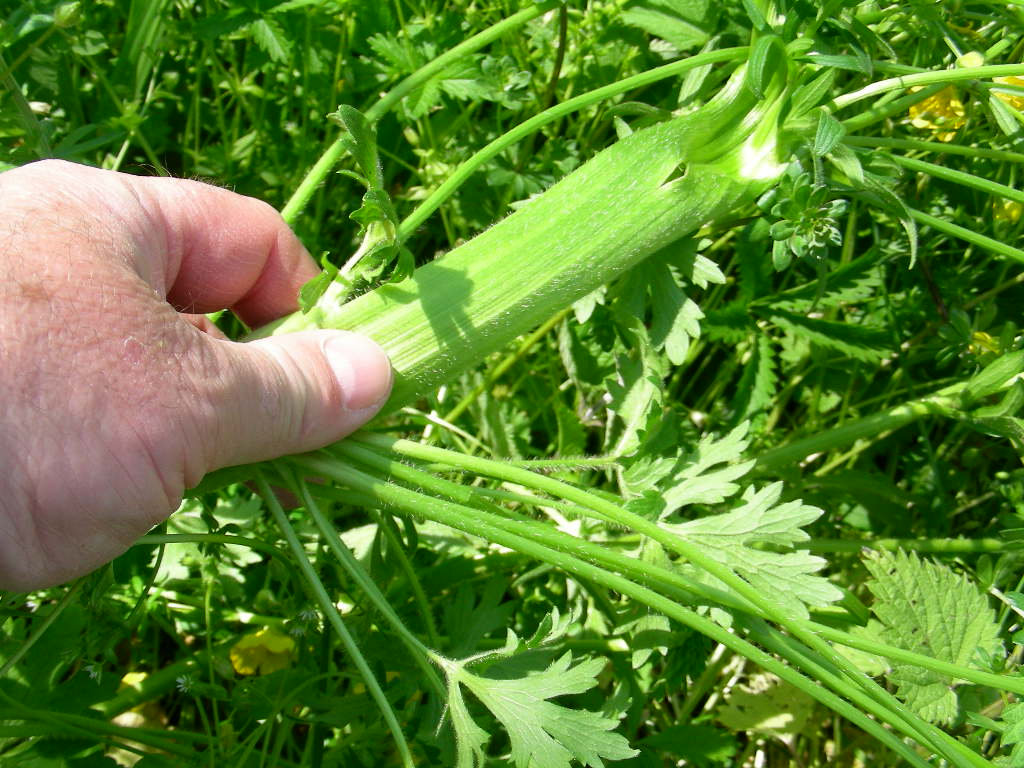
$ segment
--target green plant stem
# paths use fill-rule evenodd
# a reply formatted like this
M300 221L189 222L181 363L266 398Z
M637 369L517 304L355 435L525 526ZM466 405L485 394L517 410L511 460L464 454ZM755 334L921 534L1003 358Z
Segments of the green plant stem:
M193 543L216 544L247 547L263 554L280 560L294 568L288 555L277 548L259 539L235 535L215 534L199 534L178 533L174 534L147 534L134 541L133 546L185 543Z
M154 748L192 760L197 757L196 751L189 747L177 744L174 740L179 734L168 736L152 730L129 728L106 722L97 718L61 712L57 713L30 707L15 699L0 689L0 699L11 708L11 712L3 712L0 719L5 720L15 719L12 715L17 712L16 718L45 723L54 727L65 736L74 735L92 742L112 743L113 738L123 739L127 742L138 742ZM182 733L182 738L191 741L207 741L206 737ZM138 747L130 747L128 743L117 744L131 751L138 751Z
M506 19L471 37L432 60L402 81L364 113L371 124L377 121L411 92L455 62L487 45L541 15L555 5L554 0L532 4ZM321 184L344 153L346 145L339 138L331 144L302 180L281 211L282 216L289 225L293 224Z
M546 125L593 104L671 77L675 77L689 70L714 63L739 60L748 54L749 47L735 47L698 54L670 64L664 65L569 99L545 110L519 124L479 150L461 164L422 202L400 224L397 238L400 243L406 241L427 218L465 182L468 177L498 154Z
M277 468L290 488L298 493L319 531L323 540L349 576L359 585L374 606L389 623L406 645L436 694L443 700L445 695L445 687L428 661L429 649L409 630L368 573L341 539L336 528L331 525L311 494L307 483L299 481L286 464L279 462ZM439 645L436 629L428 611L427 618L432 644Z
M0 68L3 72L2 83L9 91L27 132L35 137L39 149L38 153L39 157L52 157L52 149L43 129L13 76L12 69L7 67L4 57L0 54Z
M1024 192L1000 183L988 180L971 173L967 173L936 164L902 156L890 154L889 156L898 164L910 170L927 174L933 177L945 180L995 196L1011 200L1020 203L1024 203Z
M392 555L398 560L400 568L411 590L424 622L429 643L435 648L439 647L440 641L435 621L429 602L418 577L398 535L388 523L390 519L386 521L382 519L382 512L378 511L375 521L384 535L392 549Z
M868 109L861 110L854 116L842 121L844 128L849 132L861 130L898 114L906 114L909 109L916 104L921 102L942 90L945 86L940 84L925 87L918 91L909 93L899 98L886 98L880 103Z
M937 231L951 236L1019 262L1024 263L1024 251L966 228L938 218L912 208L907 208L911 216L917 222L931 227Z
M932 415L946 415L959 404L953 396L963 390L963 384L954 384L931 395L907 402L884 411L854 420L814 435L763 452L756 459L756 470L764 472L774 472L797 466L809 456L849 445L859 440L877 440L892 431L922 418Z
M367 689L380 710L393 737L403 764L407 768L413 768L414 763L403 733L393 710L368 664L341 618L339 613L305 553L304 549L271 487L262 473L258 473L255 478L258 488L280 529L307 583L312 590L326 620L331 624L359 672Z
M731 596L685 578L681 574L610 551L599 545L552 530L545 524L502 510L495 512L488 505L468 504L475 509L492 516L489 523L513 534L528 534L531 539L551 548L615 570L658 591L670 586L676 592L665 595L679 601L693 594L734 611L749 612L749 607ZM868 641L815 622L808 622L808 628L817 635L876 654L903 661L938 673L1007 691L1024 692L1024 681L980 671L961 665L945 662L876 641ZM449 498L474 500L474 493L480 489L460 486L354 445L342 444L338 449L346 459L369 467L387 477L394 477ZM321 460L306 465L309 470L329 475L331 465Z
M493 524L477 509L429 497L389 483L337 462L326 462L318 466L330 476L362 492L378 496L381 502L499 544L587 579L639 601L743 655L831 708L877 738L913 764L923 768L928 765L890 733L838 696L818 685L741 638L652 590L567 553L552 550L534 540L505 530ZM895 725L908 728L908 734L927 743L920 732L906 724L899 713L882 707L844 680L838 680L867 711L873 711Z
M1024 678L1010 675L1000 675L945 661L859 636L824 625L819 625L816 630L824 638L861 651L930 670L954 679L963 679L979 685L990 687L996 690L1013 692L1020 696L1024 695Z
M864 136L845 136L842 141L852 146L866 147L870 148L874 147L966 156L974 158L990 159L995 161L1019 164L1024 162L1024 154L1016 152L981 147L965 146L960 144L910 139L901 139L884 137Z
M856 554L867 548L871 549L912 551L953 555L983 553L1000 553L1024 549L1024 540L986 538L976 539L868 539L860 540L815 538L807 542L796 544L797 548L817 553L835 553L840 552Z
M836 97L832 102L835 109L842 109L859 101L894 90L902 90L917 86L924 86L940 84L944 85L959 82L999 77L1024 76L1024 64L1004 64L948 70L933 71L904 75L875 82L856 90Z

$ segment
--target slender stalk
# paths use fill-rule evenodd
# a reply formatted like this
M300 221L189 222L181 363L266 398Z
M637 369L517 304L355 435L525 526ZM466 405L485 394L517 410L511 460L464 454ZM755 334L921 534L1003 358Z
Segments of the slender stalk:
M817 538L797 545L797 548L819 553L834 553L841 552L854 554L859 553L866 548L882 550L901 550L953 555L991 553L1000 553L1024 549L1024 540L986 538L972 539L867 539L860 540Z
M194 543L217 544L247 547L268 556L276 558L293 567L286 553L273 546L259 539L235 535L215 534L210 533L202 534L176 533L178 534L145 534L134 542L133 546L153 544Z
M413 768L414 763L401 727L393 710L368 664L315 571L275 494L263 474L259 473L255 476L258 488L280 529L307 583L312 590L325 618L335 631L363 679L363 683L380 710L393 737L403 764L407 768Z
M877 81L857 90L836 97L832 103L835 109L841 109L863 100L891 91L907 89L912 87L980 80L997 77L1017 77L1024 76L1024 64L1005 64L916 73L904 75Z
M427 660L430 651L406 626L366 570L340 538L338 532L330 523L311 494L307 483L298 481L287 465L279 463L277 468L290 487L299 493L305 506L330 550L348 574L359 586L377 609L407 646L414 659L420 666L428 682L442 700L445 695L445 688ZM431 623L432 637L436 639L436 632Z
M997 690L1014 692L1018 695L1024 695L1024 678L1010 675L1000 675L945 661L865 638L824 625L818 625L817 632L823 637L834 642L895 661L916 666L945 675L954 679L961 679Z
M1016 248L993 238L988 237L974 231L915 209L909 208L909 213L914 220L922 224L929 226L937 231L967 242L982 248L1010 258L1018 262L1024 263L1024 250Z
M885 148L966 156L974 158L981 158L1010 163L1024 163L1024 153L1013 152L982 147L967 146L953 143L908 139L867 136L845 136L843 142L852 146Z
M953 182L995 196L1015 201L1019 203L1024 203L1024 192L1000 183L983 178L971 173L967 173L936 164L902 156L889 154L889 156L899 165L910 170L927 174L933 177Z
M823 432L762 452L756 459L758 472L773 472L798 465L809 456L851 444L859 440L877 440L894 430L920 419L933 415L947 415L958 403L952 396L963 389L963 384L956 384L925 397L907 402L884 411L851 421Z

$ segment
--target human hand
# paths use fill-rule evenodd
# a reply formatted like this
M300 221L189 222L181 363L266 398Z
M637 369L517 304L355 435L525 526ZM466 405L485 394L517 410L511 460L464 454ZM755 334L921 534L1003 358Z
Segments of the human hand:
M229 307L245 322L256 326L296 309L298 289L319 270L277 213L265 203L198 182L166 178L140 178L57 161L42 161L0 174L0 398L0 588L25 590L59 583L89 571L112 559L177 507L184 491L213 469L314 449L345 436L373 416L391 391L391 368L381 348L365 337L337 331L304 332L242 344L221 338L201 314Z

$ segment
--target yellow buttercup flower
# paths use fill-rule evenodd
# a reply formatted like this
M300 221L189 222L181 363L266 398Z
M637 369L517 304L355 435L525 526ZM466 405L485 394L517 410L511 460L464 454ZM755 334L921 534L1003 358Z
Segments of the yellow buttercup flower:
M1024 212L1024 205L1017 201L1005 199L1000 199L993 202L993 215L996 220L1007 221L1011 223L1015 223L1020 220L1022 212Z
M954 139L958 130L966 123L965 108L953 86L948 86L909 108L910 123L917 129L935 131L937 140L948 143Z
M1024 94L1002 92L995 90L995 96L1008 105L1019 111L1024 111ZM993 78L993 83L1018 87L1024 87L1024 77L1012 76Z
M229 652L229 656L232 666L237 673L243 675L265 675L289 667L296 644L291 637L273 628L268 627L254 633L247 634L232 646Z

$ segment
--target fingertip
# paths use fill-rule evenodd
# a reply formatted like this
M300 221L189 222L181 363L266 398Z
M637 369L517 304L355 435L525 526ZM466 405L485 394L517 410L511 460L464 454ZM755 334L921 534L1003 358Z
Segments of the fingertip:
M393 372L389 358L381 346L368 337L352 332L337 331L325 335L322 348L340 389L343 407L351 413L367 412L371 415L380 409L389 396L393 381Z

